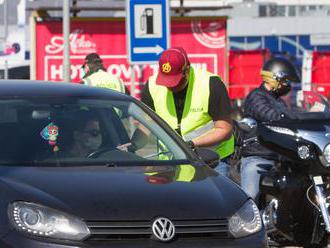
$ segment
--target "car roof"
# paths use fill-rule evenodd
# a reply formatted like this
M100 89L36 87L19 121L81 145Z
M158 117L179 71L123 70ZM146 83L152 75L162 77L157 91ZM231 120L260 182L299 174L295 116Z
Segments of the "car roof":
M122 100L131 101L134 99L129 96L119 92L109 89L102 88L83 85L75 83L52 82L50 81L24 80L0 80L0 98L17 97L72 97L95 98L109 98L115 100Z

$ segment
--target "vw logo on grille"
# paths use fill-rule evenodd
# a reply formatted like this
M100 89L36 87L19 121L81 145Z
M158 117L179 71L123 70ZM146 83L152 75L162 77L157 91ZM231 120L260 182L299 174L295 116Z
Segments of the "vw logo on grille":
M155 220L152 225L152 231L155 237L161 241L165 242L168 241L172 240L175 234L175 227L172 222L168 219L163 217L160 217Z

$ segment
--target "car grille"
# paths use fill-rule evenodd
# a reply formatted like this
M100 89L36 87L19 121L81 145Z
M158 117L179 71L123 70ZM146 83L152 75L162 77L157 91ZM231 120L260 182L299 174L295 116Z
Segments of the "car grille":
M152 239L152 228L151 230L152 223L148 221L122 221L118 222L112 221L87 221L87 225L91 232L91 234L87 241L109 240L136 239ZM228 227L228 221L225 219L220 219L216 220L171 220L175 226L175 235L176 239L211 238L209 237L218 238L229 238Z

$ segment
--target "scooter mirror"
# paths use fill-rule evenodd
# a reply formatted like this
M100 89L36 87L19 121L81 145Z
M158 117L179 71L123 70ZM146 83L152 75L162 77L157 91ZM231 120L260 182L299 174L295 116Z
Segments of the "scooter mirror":
M251 131L249 130L253 129L257 128L257 121L251 118L244 118L238 122L238 124L239 128L245 131Z

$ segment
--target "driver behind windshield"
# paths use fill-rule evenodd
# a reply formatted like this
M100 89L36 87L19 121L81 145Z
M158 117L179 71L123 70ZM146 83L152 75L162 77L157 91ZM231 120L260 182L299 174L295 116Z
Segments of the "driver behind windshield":
M102 138L99 120L98 121L98 116L89 111L83 111L76 117L75 129L73 132L73 141L68 151L67 156L72 157L86 157L93 152L99 149L102 143Z
M255 119L258 122L265 122L278 120L291 115L285 103L281 98L290 92L291 88L291 82L300 82L300 80L294 65L286 59L282 58L273 58L264 64L261 74L263 80L259 88L254 90L247 96L244 107L244 112L243 117ZM244 191L256 200L259 192L259 187L260 173L271 169L279 158L277 154L261 146L257 141L252 141L254 142L242 147L241 172L241 185ZM247 134L247 138L256 136L255 131L251 131L251 133Z

